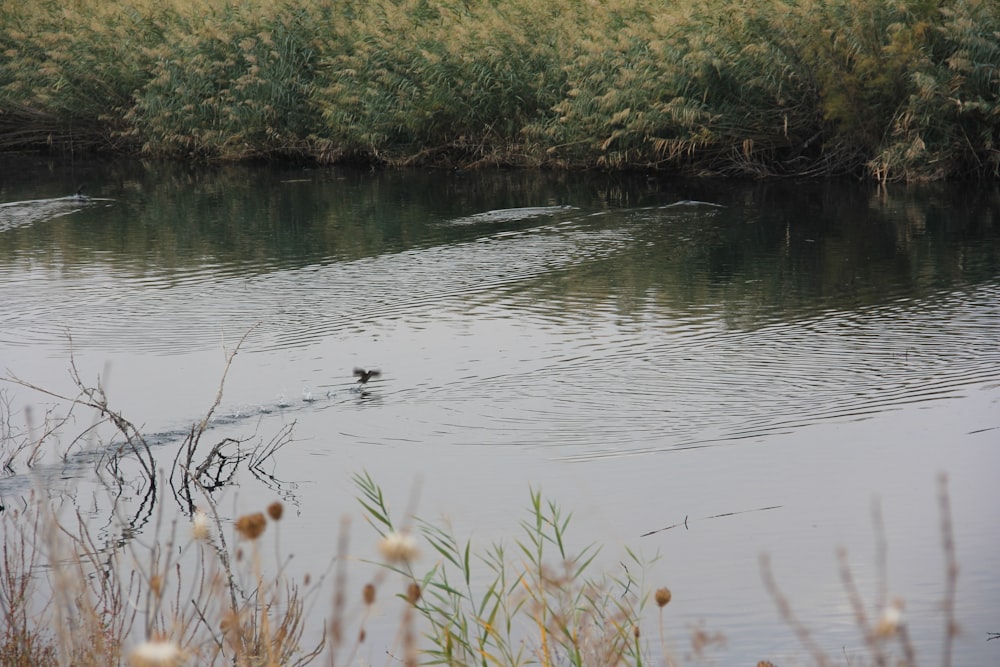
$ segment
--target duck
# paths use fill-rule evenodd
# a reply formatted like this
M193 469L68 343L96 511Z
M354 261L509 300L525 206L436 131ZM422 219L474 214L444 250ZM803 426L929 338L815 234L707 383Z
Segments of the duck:
M381 375L380 371L375 369L367 370L360 368L354 368L353 374L358 378L357 382L361 385L365 385L370 379L379 377Z

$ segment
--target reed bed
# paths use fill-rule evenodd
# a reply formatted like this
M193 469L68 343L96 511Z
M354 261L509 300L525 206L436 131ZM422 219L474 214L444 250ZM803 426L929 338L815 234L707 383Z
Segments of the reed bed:
M814 176L843 173L885 180L935 180L1000 174L1000 6L990 0L743 0L616 0L612 2L443 0L162 0L99 1L7 0L0 9L0 149L106 150L169 157L221 160L294 159L324 163L352 161L388 165L597 167L607 169L664 169L688 173L751 176Z

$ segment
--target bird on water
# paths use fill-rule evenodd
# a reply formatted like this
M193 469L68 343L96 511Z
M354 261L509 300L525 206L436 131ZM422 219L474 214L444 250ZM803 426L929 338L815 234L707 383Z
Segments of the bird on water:
M355 368L353 373L358 379L357 381L359 385L365 385L368 381L381 375L380 371L375 369L367 370L360 368Z

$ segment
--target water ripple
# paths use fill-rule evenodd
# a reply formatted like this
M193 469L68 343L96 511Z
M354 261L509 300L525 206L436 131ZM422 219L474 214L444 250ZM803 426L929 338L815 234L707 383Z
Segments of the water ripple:
M233 339L259 323L245 349L278 369L297 361L290 380L326 391L329 359L320 353L316 361L296 359L301 350L378 337L377 350L397 363L368 401L342 400L295 403L295 410L337 409L343 432L362 433L350 423L373 405L406 418L383 420L366 441L383 443L430 439L463 446L504 445L543 449L556 458L577 461L756 441L826 422L857 420L918 404L961 397L973 386L1000 382L1000 286L991 281L962 289L926 289L861 306L778 310L753 319L739 316L760 309L754 294L732 296L730 275L714 276L703 268L698 251L682 256L690 265L690 282L637 278L629 283L631 263L652 243L656 260L643 269L657 277L657 264L679 261L673 253L689 236L715 236L724 222L722 208L698 206L640 208L617 215L568 208L506 209L444 221L470 230L464 240L339 261L328 259L293 268L265 260L251 269L210 260L180 268L94 261L81 265L39 262L28 252L4 265L5 297L0 343L12 347L54 347L69 330L79 346L153 355L183 355L217 346L221 334ZM273 411L272 391L251 400ZM271 413L236 407L238 418ZM507 223L531 221L525 228Z
M183 269L132 273L128 268L90 265L64 277L25 261L9 268L10 324L0 335L0 342L12 345L36 345L44 340L59 340L68 328L82 345L131 347L149 353L184 353L216 344L217 336L204 336L204 331L242 332L262 322L252 344L265 351L304 345L339 332L363 330L366 326L404 316L417 317L444 308L469 307L453 303L484 292L502 292L555 270L612 255L628 236L619 230L590 229L580 225L551 224L525 230L490 233L471 242L417 249L345 262L333 262L292 269L279 269L256 275L228 275L212 263Z
M456 379L439 386L426 386L405 399L424 404L461 405L469 424L491 424L489 442L544 447L557 457L575 461L711 446L762 438L829 421L862 419L915 404L961 397L972 387L1000 382L1000 288L991 284L968 292L936 294L925 301L911 301L776 324L753 330L730 330L698 319L690 328L652 324L627 335L609 335L595 323L562 326L562 355L535 358L504 374ZM468 440L457 425L452 437Z

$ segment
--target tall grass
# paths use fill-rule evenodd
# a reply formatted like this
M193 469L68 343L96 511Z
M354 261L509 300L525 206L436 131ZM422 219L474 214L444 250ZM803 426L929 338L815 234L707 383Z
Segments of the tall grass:
M60 516L47 499L35 494L24 507L5 513L1 519L5 536L3 558L0 562L0 608L5 626L0 639L0 664L15 666L96 665L177 666L181 664L255 666L300 665L312 661L325 646L306 646L303 640L305 604L318 589L283 573L282 563L263 565L261 535L267 525L274 534L282 515L281 503L272 503L265 513L248 514L225 526L217 514L193 513L190 524L158 521L144 539L122 538L118 545L109 545L92 535L84 518ZM233 543L227 543L226 533L233 527Z
M410 582L406 596L423 620L429 645L422 652L432 664L455 665L601 665L642 665L647 657L647 644L641 640L640 620L649 598L644 582L638 579L647 564L637 553L626 549L631 569L624 565L621 576L591 570L599 550L594 543L575 550L570 545L568 530L570 519L554 502L544 500L540 492L531 491L528 515L521 523L521 536L509 547L499 541L483 552L473 552L471 540L462 544L448 527L417 519L415 531L434 552L435 563L423 575L414 570L418 543L409 535L410 527L395 526L380 489L369 475L356 475L355 480L363 494L361 501L370 524L380 533L383 545L394 545L383 550L387 567ZM661 608L669 602L669 591L663 588L656 600ZM485 581L476 574L485 568Z
M670 169L696 173L763 176L846 173L886 180L919 180L1000 175L1000 5L990 0L743 0L615 1L602 3L462 0L244 0L127 0L121 3L8 0L0 10L0 146L127 150L153 155L231 160L288 157L324 162L355 160L387 164L492 165Z
M334 33L324 43L323 71L324 85L318 89L316 99L323 109L324 124L343 151L410 162L435 158L458 159L463 163L531 162L539 160L538 147L525 144L523 128L557 101L564 77L559 67L558 46L551 22L539 23L538 11L519 3L481 3L454 1L437 2L405 2L349 3Z
M553 131L562 141L602 152L597 162L613 166L686 162L697 169L717 173L765 175L865 172L881 179L946 178L968 170L997 175L1000 77L1000 10L996 4L975 1L946 3L900 2L750 0L738 3L717 0L689 5L669 15L640 2L626 12L609 17L610 38L595 28L592 38L579 43L566 99L559 104L560 125Z
M0 5L0 150L52 144L66 150L120 149L128 147L121 139L128 134L129 124L124 117L134 105L133 93L148 83L152 64L145 52L146 45L162 42L165 36L156 19L155 3L148 2L109 3L11 0Z
M132 126L131 135L140 138L145 152L189 156L211 156L232 160L276 154L294 154L306 151L306 138L319 117L311 100L316 55L314 15L288 4L273 5L231 4L204 7L200 13L189 13L178 6L162 17L165 40L148 46L144 53L150 60L150 77L137 92L135 102L127 116Z

